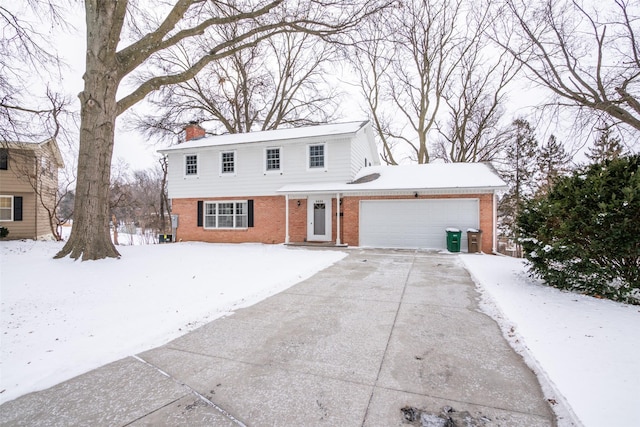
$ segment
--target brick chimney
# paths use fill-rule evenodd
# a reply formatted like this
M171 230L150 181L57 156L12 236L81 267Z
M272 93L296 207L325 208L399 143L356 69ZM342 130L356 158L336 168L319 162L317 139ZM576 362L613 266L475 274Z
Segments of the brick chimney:
M192 121L184 127L185 132L185 142L188 141L204 137L206 133L205 129L200 126L196 121Z

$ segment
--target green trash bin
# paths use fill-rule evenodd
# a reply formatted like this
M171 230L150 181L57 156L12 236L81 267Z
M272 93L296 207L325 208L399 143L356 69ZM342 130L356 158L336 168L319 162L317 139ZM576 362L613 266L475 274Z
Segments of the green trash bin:
M446 228L447 240L447 250L450 252L460 252L462 231L456 228Z

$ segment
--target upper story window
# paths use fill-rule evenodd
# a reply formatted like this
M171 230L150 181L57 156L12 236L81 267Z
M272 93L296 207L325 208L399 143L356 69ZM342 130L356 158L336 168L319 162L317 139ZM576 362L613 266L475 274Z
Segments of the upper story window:
M265 151L265 157L266 161L265 165L265 169L267 172L272 171L281 171L281 152L280 148L267 148Z
M308 167L311 169L317 168L320 169L325 169L325 144L320 144L318 145L310 145L308 148L309 159L308 163Z
M185 175L188 176L197 176L198 172L198 156L194 154L189 154L191 155L185 155Z
M8 149L4 148L0 148L0 170L8 170L8 157L9 157L8 153Z
M220 170L222 174L235 174L235 151L229 152L221 152L221 166Z

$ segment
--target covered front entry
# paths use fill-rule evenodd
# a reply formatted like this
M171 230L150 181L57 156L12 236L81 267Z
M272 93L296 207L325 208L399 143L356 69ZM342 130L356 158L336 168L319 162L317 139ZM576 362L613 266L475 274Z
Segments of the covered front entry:
M359 233L360 246L399 248L415 248L446 249L446 228L455 227L463 231L462 235L461 248L465 251L467 246L466 229L471 228L479 228L479 199L400 200L362 200L360 206Z
M309 196L307 204L307 241L331 241L332 226L331 219L332 217L331 196L320 195L322 196Z

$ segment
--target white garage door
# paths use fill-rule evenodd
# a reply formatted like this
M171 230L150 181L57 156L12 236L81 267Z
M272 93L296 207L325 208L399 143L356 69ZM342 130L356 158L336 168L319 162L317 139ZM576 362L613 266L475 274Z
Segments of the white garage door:
M391 200L361 201L360 208L360 245L370 247L446 249L446 229L450 227L459 228L462 232L461 251L467 251L466 229L471 228L479 228L479 199L444 199L442 200Z

